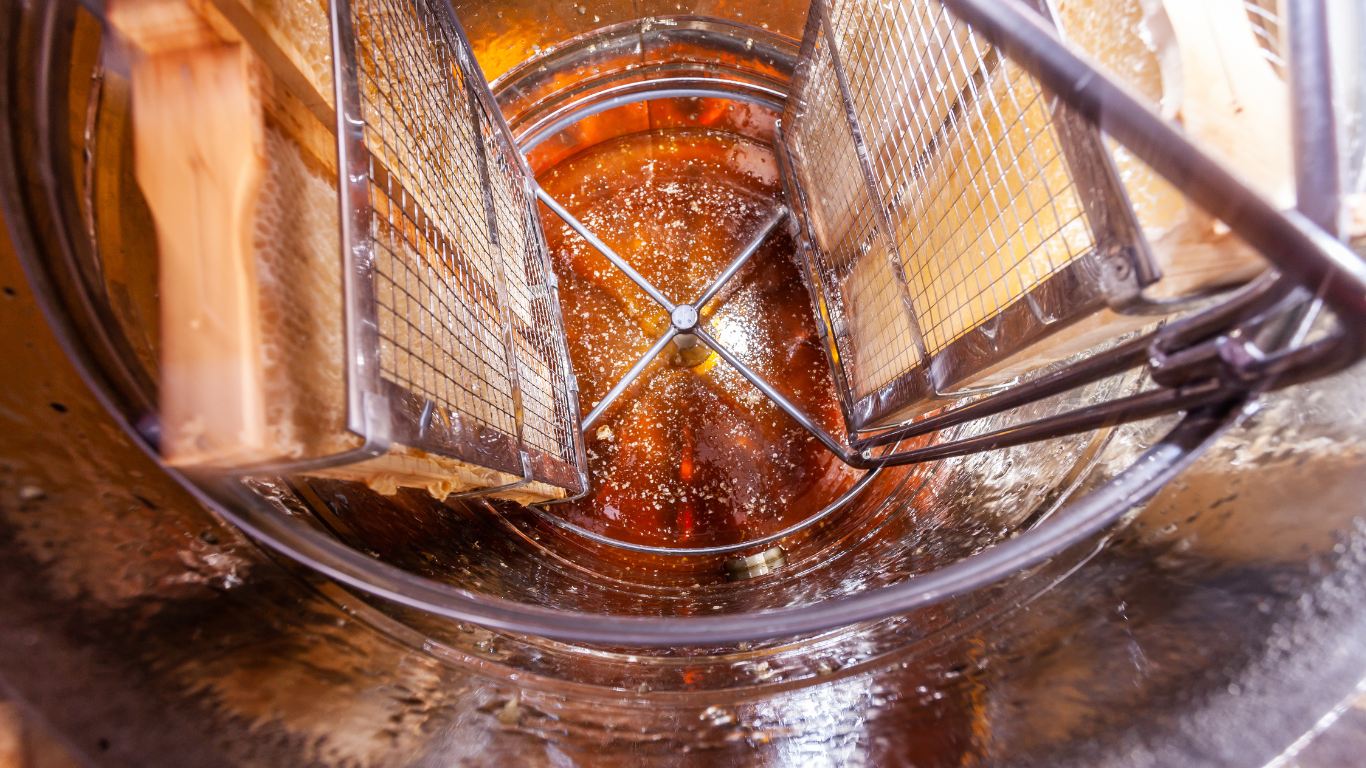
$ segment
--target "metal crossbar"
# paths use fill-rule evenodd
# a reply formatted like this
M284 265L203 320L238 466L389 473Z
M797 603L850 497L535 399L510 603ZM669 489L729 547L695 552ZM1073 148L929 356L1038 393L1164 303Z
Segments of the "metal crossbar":
M614 402L646 369L668 344L681 336L690 335L705 344L829 449L848 463L853 461L853 454L770 384L747 366L706 331L702 325L703 309L745 265L789 215L788 208L779 206L759 232L709 285L691 303L675 304L538 185L535 195L550 210L669 313L670 325L599 401L582 421L581 432L590 429ZM699 548L658 547L621 541L595 533L545 512L544 507L575 501L587 494L588 489L570 498L531 506L537 516L554 526L595 542L631 551L665 556L693 556L729 554L775 542L809 528L851 502L881 472L881 467L872 467L847 491L820 511L781 531L755 539L734 544Z
M635 283L670 315L671 325L631 367L627 372L592 409L582 422L581 429L586 432L601 416L611 404L679 334L691 334L716 349L716 344L701 329L698 324L704 307L749 260L788 215L786 207L780 207L768 221L757 235L712 283L693 302L676 305L542 189L538 187L535 195L554 213Z
M671 325L594 407L580 425L586 432L676 336L691 333L843 462L855 468L872 469L916 463L1028 443L1230 400L1243 390L1201 381L1194 386L1156 390L974 437L897 453L894 446L907 439L989 416L1115 375L1147 361L1154 347L1177 346L1203 340L1241 319L1262 324L1294 298L1287 281L1267 277L1236 298L1213 311L1175 322L1163 330L1126 343L1074 366L991 397L977 404L873 435L852 447L842 443L716 339L699 322L701 308L735 274L789 214L781 207L758 235L693 303L675 305L660 294L656 301L671 311ZM538 189L537 196L614 264L625 261L569 214L544 191ZM894 449L874 458L870 449L891 445ZM735 550L751 547L752 543L733 545ZM643 289L650 284L640 276L638 283ZM576 500L572 498L545 504L556 504Z

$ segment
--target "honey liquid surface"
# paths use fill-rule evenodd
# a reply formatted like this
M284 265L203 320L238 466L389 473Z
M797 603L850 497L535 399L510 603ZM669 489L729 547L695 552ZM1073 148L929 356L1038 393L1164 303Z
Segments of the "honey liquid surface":
M738 542L779 530L820 510L853 483L854 475L754 387L703 345L681 351L671 343L585 434L591 489L583 500L550 508L575 523L618 539L658 546L704 546ZM761 230L783 203L776 161L770 148L729 134L692 130L642 133L602 143L544 172L539 180L546 191L675 303L693 302ZM810 300L794 262L794 244L782 225L751 260L701 312L705 329L830 431L839 431L841 418L828 366L815 331ZM585 415L669 326L666 312L544 206L541 211L557 278L571 359L579 382L582 411Z

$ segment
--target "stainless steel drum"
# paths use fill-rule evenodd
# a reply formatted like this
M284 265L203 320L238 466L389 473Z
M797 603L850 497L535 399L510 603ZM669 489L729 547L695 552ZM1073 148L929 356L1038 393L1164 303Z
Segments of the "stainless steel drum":
M157 459L156 237L131 170L127 44L110 30L101 3L14 3L4 11L0 198L8 234L0 269L6 431L0 432L0 690L94 765L251 765L646 764L1019 765L1325 764L1366 674L1362 576L1366 558L1362 259L1340 214L1361 184L1361 49L1322 37L1366 20L1351 4L1299 2L1247 11L1292 87L1298 211L1281 211L1111 79L1063 43L1073 9L1000 0L817 3L728 6L335 2L316 67L336 88L303 107L333 120L345 290L350 428L367 447L344 457L213 472L175 470ZM604 457L627 442L626 418L662 370L752 397L780 436L823 458L805 491L760 523L694 535L681 514L648 538L601 518ZM605 239L556 175L646 136L708 136L725 158L757 146L773 169L728 245L660 257L707 264L675 284ZM1161 293L1163 271L1133 200L1132 163L1137 158L1266 257L1261 269L1217 290ZM382 454L392 443L444 455L565 492L530 508L503 499L508 483L444 498L410 489L387 495L322 470ZM745 298L759 280L803 306L792 365L822 382L818 395L764 357L781 345L754 331L777 309ZM564 259L622 270L626 312L589 318ZM611 369L589 370L584 348L611 343L611 322L631 326ZM1113 2L1110 36L1150 29L1140 4ZM252 38L253 4L213 0L210 10ZM1038 352L1102 316L1113 333ZM627 157L593 184L627 184L636 156ZM405 330L399 301L416 301L427 313Z

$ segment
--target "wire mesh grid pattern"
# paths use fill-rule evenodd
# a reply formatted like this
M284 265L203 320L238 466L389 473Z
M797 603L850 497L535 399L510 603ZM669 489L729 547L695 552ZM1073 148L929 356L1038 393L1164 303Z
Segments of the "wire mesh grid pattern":
M421 4L392 0L362 0L353 5L359 58L358 75L371 162L371 198L382 373L387 379L477 422L507 433L516 428L498 305L495 256L485 215L468 97L455 50L427 30L442 23Z
M534 211L521 167L480 94L481 78L450 10L434 0L356 0L350 6L355 50L355 74L368 168L374 316L378 331L378 365L380 377L479 428L482 438L456 430L454 441L486 440L490 432L570 466L577 463L574 410L568 385L567 351L558 339L555 298L546 284L544 246L535 233Z
M1091 251L1095 243L1062 151L1049 106L1037 82L1014 63L1004 59L934 0L906 0L886 5L868 0L835 0L829 16L880 196L887 208L927 352L936 355L958 337L992 317L1074 259Z
M549 285L545 284L548 265L538 234L539 223L534 213L534 199L516 175L517 162L510 154L512 150L497 140L497 135L489 121L481 121L498 228L497 235L507 277L507 296L511 311L515 362L518 368L523 414L523 438L527 443L548 455L567 463L574 461L574 409L570 401L567 369L563 362L568 354L556 329Z
M878 223L877 211L863 181L828 48L816 40L799 109L784 116L784 122L792 126L787 135L807 178L823 180L809 190L814 234L816 277L835 290L824 290L841 357L846 361L849 384L858 398L872 393L922 361L911 319L893 269L887 238Z

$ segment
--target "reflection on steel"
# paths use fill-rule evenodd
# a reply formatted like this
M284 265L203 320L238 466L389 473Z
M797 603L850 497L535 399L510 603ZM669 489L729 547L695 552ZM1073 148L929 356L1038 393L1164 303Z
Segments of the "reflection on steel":
M738 557L726 561L725 566L728 581L742 581L773 573L787 564L787 555L781 546L775 546L769 549L754 555Z
M596 614L586 621L583 612L554 609L472 592L428 579L360 553L306 522L274 510L243 483L216 478L185 484L199 499L257 538L300 562L343 583L406 606L490 628L560 639L627 645L668 646L707 645L800 635L906 612L975 590L1043 561L1105 528L1134 506L1152 496L1240 419L1256 410L1230 406L1192 411L1167 435L1111 481L1055 514L1044 524L955 563L910 580L839 599L766 611L758 623L748 614L695 617L648 617ZM171 476L184 479L181 474L169 468Z

